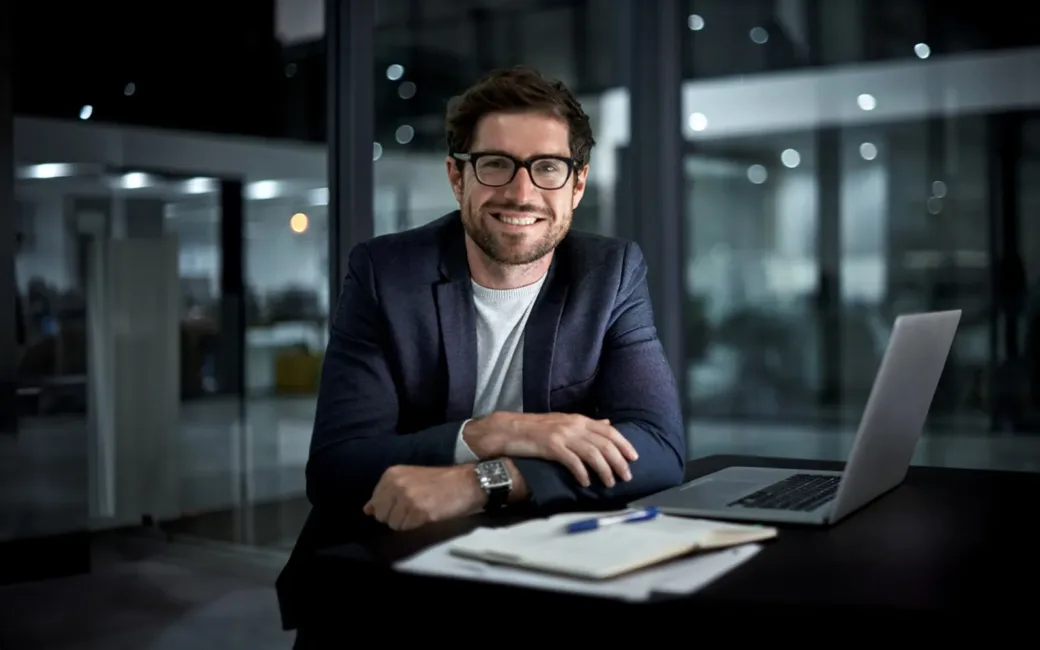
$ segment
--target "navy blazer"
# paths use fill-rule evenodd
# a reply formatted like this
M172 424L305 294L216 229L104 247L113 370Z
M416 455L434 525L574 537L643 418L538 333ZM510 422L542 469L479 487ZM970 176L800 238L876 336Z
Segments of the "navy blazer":
M362 507L385 470L394 465L452 466L459 427L472 416L476 387L477 365L475 310L460 213L456 211L427 225L404 232L379 237L353 247L324 362L307 472L307 494L313 505L333 509ZM637 244L571 231L560 244L525 328L523 368L524 412L567 412L608 419L633 445L640 456L631 466L633 479L608 488L591 472L592 486L583 489L564 466L548 460L513 458L537 506L562 506L582 500L629 500L681 483L686 459L683 421L676 384L656 334L646 280L647 265Z

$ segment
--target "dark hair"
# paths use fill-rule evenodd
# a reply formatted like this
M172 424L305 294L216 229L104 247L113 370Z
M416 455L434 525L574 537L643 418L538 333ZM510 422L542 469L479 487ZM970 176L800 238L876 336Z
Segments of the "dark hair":
M491 72L449 103L446 120L446 132L449 154L468 152L478 122L485 115L496 112L542 112L556 116L566 121L569 127L571 155L579 168L584 167L589 161L592 148L595 144L588 116L570 90L560 81L546 77L531 68L520 66Z

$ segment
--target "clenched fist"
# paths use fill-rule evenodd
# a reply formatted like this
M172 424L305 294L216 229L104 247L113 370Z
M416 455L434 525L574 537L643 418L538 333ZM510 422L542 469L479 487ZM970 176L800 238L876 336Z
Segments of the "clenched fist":
M384 472L370 499L363 508L364 512L395 530L410 530L431 522L444 520L479 512L486 502L486 493L479 485L473 464L450 467L393 466Z

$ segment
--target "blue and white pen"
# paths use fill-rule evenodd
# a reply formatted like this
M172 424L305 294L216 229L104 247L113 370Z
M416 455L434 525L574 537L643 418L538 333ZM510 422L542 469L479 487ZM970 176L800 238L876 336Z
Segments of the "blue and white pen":
M657 508L651 507L643 509L635 510L609 516L576 521L566 525L566 533L571 534L595 530L617 524L636 523L653 520L659 514Z

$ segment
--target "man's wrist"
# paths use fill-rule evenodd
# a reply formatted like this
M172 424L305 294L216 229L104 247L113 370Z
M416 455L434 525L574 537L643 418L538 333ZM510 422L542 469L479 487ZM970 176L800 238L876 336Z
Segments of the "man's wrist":
M526 502L530 497L529 489L524 478L515 464L512 459L507 458L503 459L512 482L508 501L511 504Z
M465 463L467 464L457 465L452 469L458 473L461 484L465 486L471 496L472 508L473 513L481 512L487 503L489 496L481 484L476 472L476 467L477 463Z
M530 498L530 493L526 482L513 461L508 458L501 458L510 477L511 483L510 489L506 503L513 504L525 502ZM474 504L476 509L484 509L489 499L489 495L481 484L476 471L477 462L458 466L458 470L466 474L469 484L475 488L474 495Z
M494 458L500 455L499 451L494 447L491 428L490 415L472 419L465 423L462 429L462 442L481 460L486 460Z

